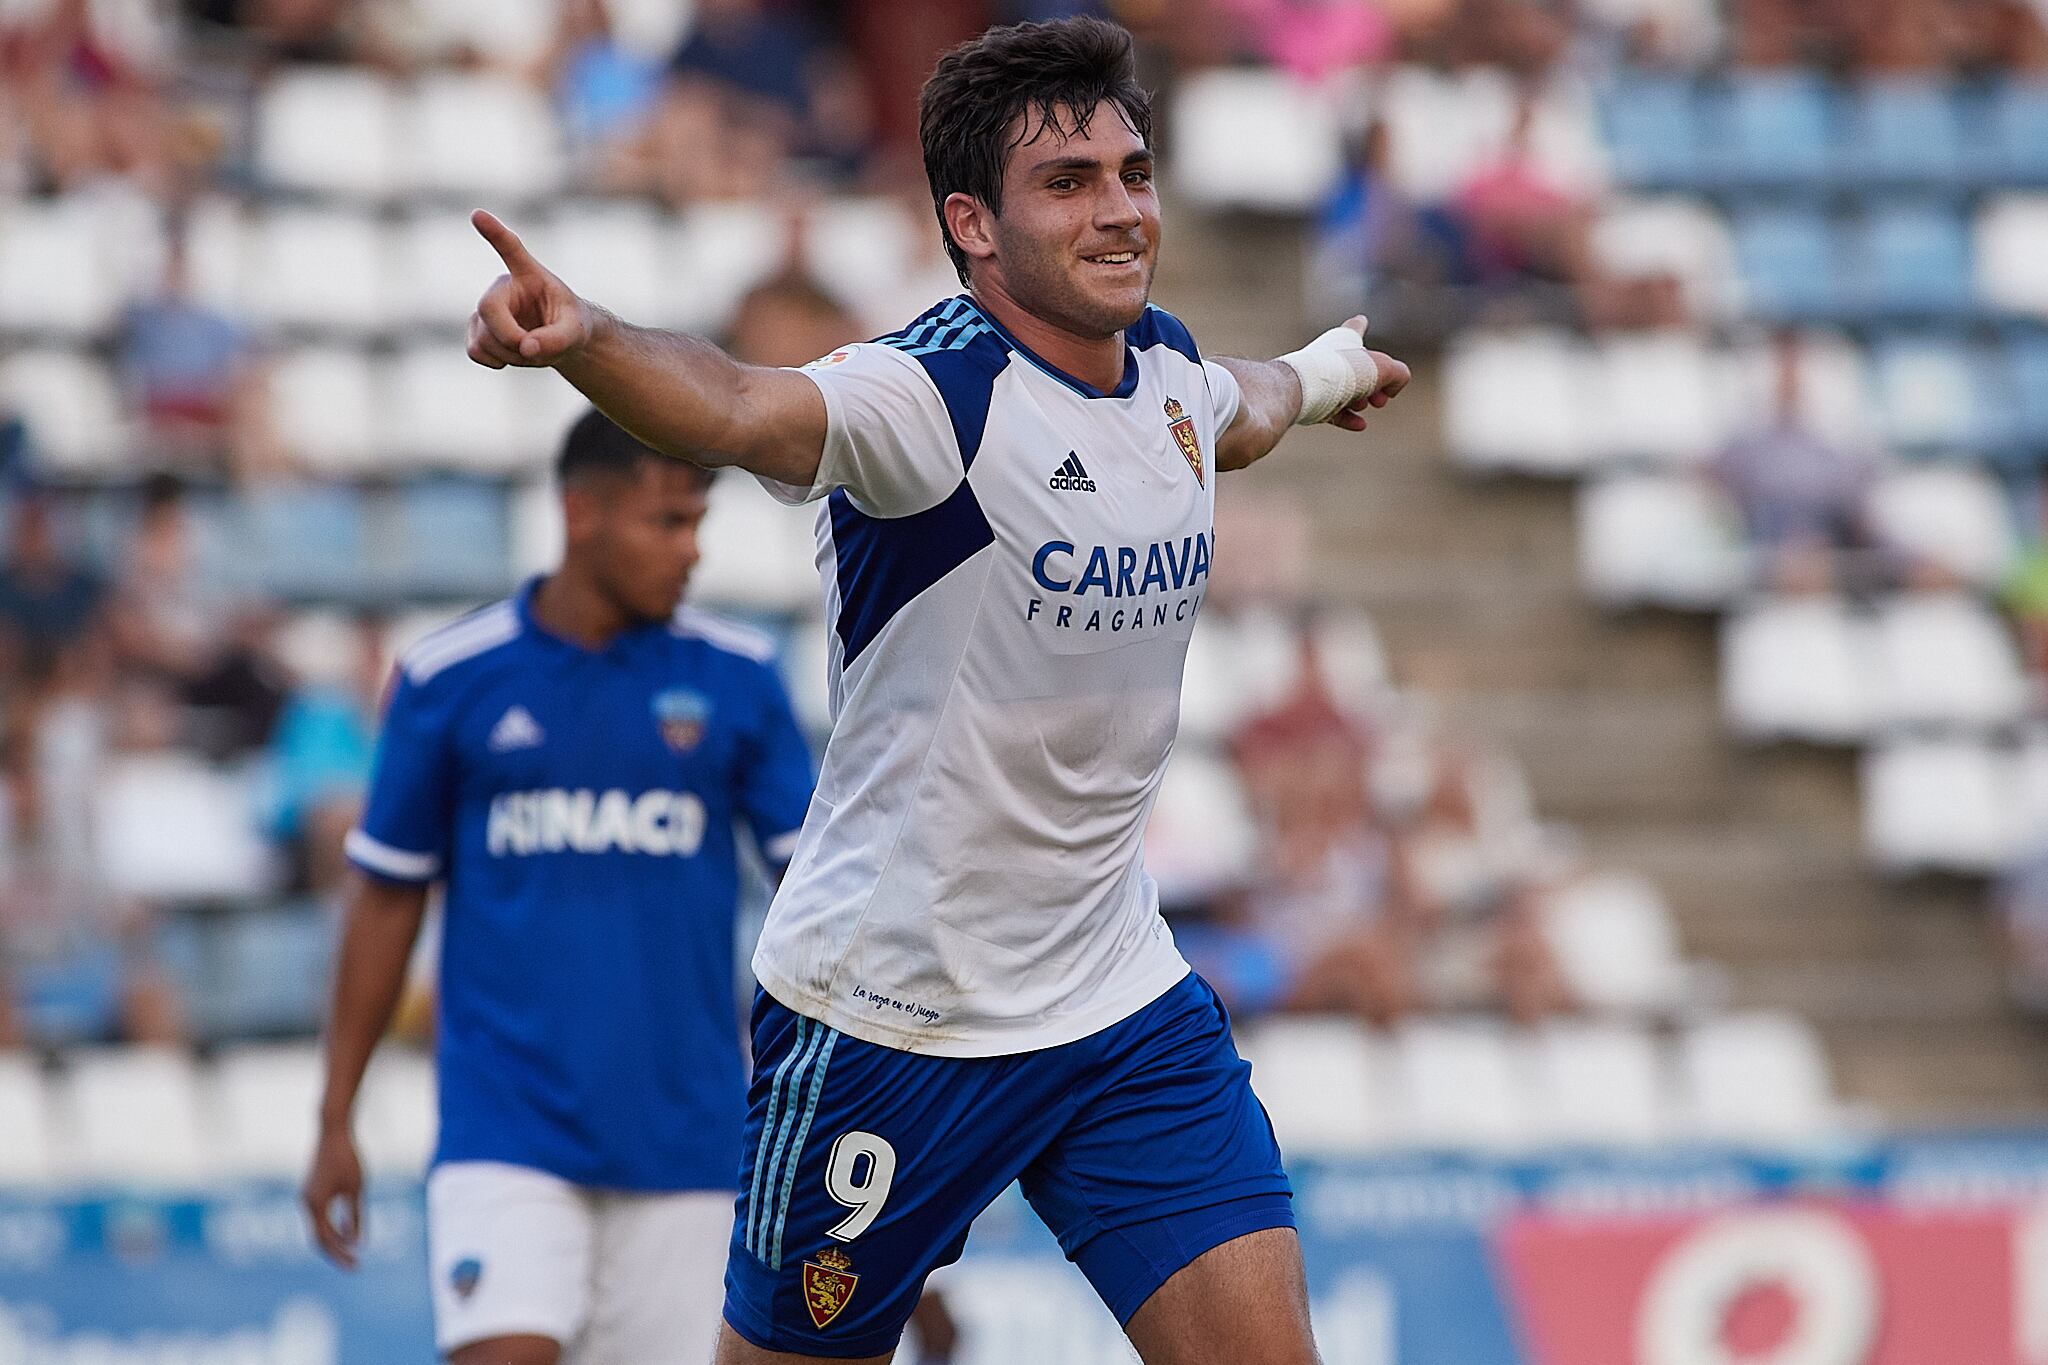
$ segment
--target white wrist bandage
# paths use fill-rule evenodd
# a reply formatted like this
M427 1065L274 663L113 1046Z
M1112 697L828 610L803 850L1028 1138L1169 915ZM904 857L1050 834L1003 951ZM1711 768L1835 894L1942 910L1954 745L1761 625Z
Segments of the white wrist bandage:
M1347 352L1362 352L1366 349L1361 334L1349 327L1339 326L1327 330L1302 348L1276 358L1291 367L1299 377L1302 390L1302 406L1295 425L1312 425L1321 423L1378 387L1376 371L1369 381L1363 381Z

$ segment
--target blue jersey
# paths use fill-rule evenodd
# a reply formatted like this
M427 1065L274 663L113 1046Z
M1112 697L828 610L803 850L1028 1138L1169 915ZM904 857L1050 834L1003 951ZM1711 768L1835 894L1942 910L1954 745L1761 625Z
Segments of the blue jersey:
M786 862L811 797L812 764L762 636L687 608L670 624L636 628L595 652L545 632L530 616L531 584L519 594L428 636L403 656L383 728L366 813L347 844L354 863L381 879L446 883L437 1048L440 1098L438 1161L493 1160L534 1167L579 1184L630 1190L730 1189L737 1173L746 1095L735 985L736 821L746 821L770 863Z

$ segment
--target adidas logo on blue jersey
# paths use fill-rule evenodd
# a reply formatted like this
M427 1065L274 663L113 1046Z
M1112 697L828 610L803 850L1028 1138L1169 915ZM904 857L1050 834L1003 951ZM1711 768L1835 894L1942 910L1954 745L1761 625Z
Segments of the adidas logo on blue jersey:
M501 753L538 747L544 742L544 734L537 722L524 707L515 704L503 714L488 736L488 747L492 752Z
M1048 480L1048 487L1056 491L1075 491L1093 493L1097 491L1096 483L1087 473L1078 458L1077 453L1070 451L1065 461Z

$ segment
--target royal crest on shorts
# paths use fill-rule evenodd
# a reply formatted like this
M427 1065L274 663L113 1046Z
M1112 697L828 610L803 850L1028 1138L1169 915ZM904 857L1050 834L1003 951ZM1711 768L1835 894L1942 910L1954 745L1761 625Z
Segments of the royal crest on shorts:
M816 1328L823 1329L840 1315L853 1295L860 1276L849 1273L852 1262L846 1254L835 1248L828 1248L802 1265L802 1285L805 1305Z
M1206 487L1204 459L1193 417L1186 414L1177 399L1169 397L1164 403L1164 410L1177 445L1192 469L1200 485Z
M703 737L712 708L709 699L693 691L676 689L662 692L654 697L652 707L656 722L663 739L673 751L679 754L687 754L696 747Z

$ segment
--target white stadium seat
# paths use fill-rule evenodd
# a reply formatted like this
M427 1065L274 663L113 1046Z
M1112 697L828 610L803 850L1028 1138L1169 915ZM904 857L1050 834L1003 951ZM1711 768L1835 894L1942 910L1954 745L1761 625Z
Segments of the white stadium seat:
M1591 353L1562 332L1532 329L1524 331L1482 333L1459 339L1448 350L1445 363L1445 437L1454 458L1465 467L1480 472L1508 471L1548 475L1577 475L1590 465L1598 447L1597 420L1583 399L1593 367Z
M1386 1146L1394 1139L1390 1067L1385 1043L1350 1018L1277 1015L1240 1027L1236 1040L1239 1052L1252 1066L1252 1084L1273 1123L1282 1148L1288 1155L1356 1153Z
M385 326L390 313L386 303L393 292L383 229L376 219L364 213L281 207L255 222L249 235L251 282L249 301L256 318L273 326L364 335Z
M1504 73L1495 68L1474 68L1456 76L1417 66L1400 66L1388 72L1372 92L1388 135L1390 176L1401 190L1423 201L1446 199L1478 165L1495 157L1505 144L1513 117L1514 88Z
M481 72L442 71L419 78L401 105L404 135L400 143L404 180L411 192L438 198L472 199L485 196L500 202L532 202L553 194L561 185L564 169L563 148L551 105L540 88L512 77Z
M1769 1144L1820 1140L1839 1130L1840 1123L1824 1050L1811 1026L1793 1015L1757 1012L1716 1018L1691 1027L1678 1042L1679 1069L1686 1089L1688 1124L1692 1136L1712 1140Z
M2005 493L1994 477L1979 468L1943 463L1896 469L1883 476L1872 491L1868 507L1880 540L1928 560L1969 583L1984 587L1996 586L2010 570L2019 550Z
M1801 333L1798 344L1800 389L1799 416L1801 423L1828 441L1859 449L1869 449L1879 438L1881 405L1873 387L1864 351L1840 333L1814 329ZM1774 346L1761 338L1737 349L1733 357L1733 382L1726 405L1738 413L1755 414L1754 424L1760 424L1776 411L1778 364Z
M1735 315L1741 305L1742 287L1733 241L1725 220L1702 201L1678 196L1619 201L1604 211L1593 227L1591 246L1607 272L1625 279L1668 273L1680 281L1690 313L1703 319L1726 319Z
M532 234L536 255L580 293L594 301L631 315L646 301L660 300L665 294L672 240L665 217L646 204L579 201L565 208Z
M423 1172L433 1151L437 1126L433 1063L426 1054L409 1049L387 1047L380 1049L366 1074L358 1105L358 1143L363 1162L370 1173L416 1177Z
M1328 93L1277 70L1214 68L1186 76L1173 94L1170 123L1176 131L1170 168L1174 185L1195 202L1210 208L1247 208L1270 211L1304 211L1317 205L1342 171L1341 133L1335 104Z
M1609 477L1583 485L1578 498L1578 552L1581 583L1595 600L1611 608L1647 605L1705 611L1725 605L1738 595L1748 579L1748 558L1732 510L1714 489L1687 476L1631 475Z
M1220 742L1255 710L1255 703L1243 688L1237 648L1238 627L1234 619L1218 612L1201 620L1190 639L1183 673L1179 728L1185 742Z
M1895 446L1914 448L1944 447L1966 441L1977 423L1980 392L1977 361L1969 349L1944 340L1895 340L1878 348L1873 361L1873 379L1878 398L1877 409L1885 438Z
M393 230L389 241L392 287L389 307L395 321L414 326L439 328L453 334L461 334L479 297L504 268L494 251L477 233L462 211L446 209L418 212Z
M2041 243L2048 238L2048 195L2007 195L1991 198L1980 211L1975 225L1974 260L1978 300L1987 307L2010 313L2048 318L2048 254L2041 251Z
M705 603L773 613L791 613L815 606L822 593L816 565L815 526L819 503L792 507L776 501L751 477L734 470L715 479L710 506L700 534L703 558L692 579L692 595Z
M2022 851L2048 846L2048 729L2035 724L2024 731L2010 763L2013 848Z
M1199 904L1248 885L1254 872L1259 841L1243 787L1234 765L1218 753L1191 745L1177 746L1170 759L1144 836L1146 868L1158 885L1161 902L1170 906Z
M535 463L540 455L535 431L522 419L521 399L533 379L561 382L545 372L496 371L474 364L459 347L433 343L406 347L383 364L381 381L388 403L384 440L396 458L414 465L510 473Z
M239 1177L285 1179L301 1176L317 1139L317 1110L323 1083L323 1063L317 1043L239 1047L224 1052L208 1078L221 1166L225 1174Z
M1402 1138L1414 1145L1504 1152L1527 1145L1535 1136L1527 1093L1529 1077L1519 1065L1505 1027L1491 1020L1427 1019L1403 1024L1393 1034L1394 1090Z
M1720 655L1722 706L1731 728L1742 738L1754 740L1792 739L1823 743L1853 743L1871 732L1879 705L1876 649L1868 623L1856 618L1842 602L1825 598L1763 599L1740 609L1724 622Z
M674 228L669 249L670 261L660 296L649 297L650 307L658 303L670 324L699 333L712 333L729 323L732 312L745 293L789 262L790 228L786 217L760 202L702 203L691 208Z
M77 195L47 203L0 198L0 329L45 336L86 337L106 333L117 321L132 279L124 278L118 257L110 256L103 217L91 197Z
M1545 1142L1571 1146L1643 1147L1662 1141L1677 1121L1666 1065L1653 1038L1641 1028L1618 1024L1561 1019L1543 1025L1519 1041L1532 1106L1534 1132Z
M1977 599L1957 594L1917 594L1885 602L1876 616L1875 633L1880 662L1879 723L1894 726L1949 726L1980 730L2017 721L2026 707L2028 688L2013 640L2001 620Z
M2028 812L2021 807L2019 779L2011 759L1979 740L1901 740L1869 750L1860 763L1865 848L1880 869L1899 875L1932 870L1983 876L2001 870L2018 850L2018 837Z
M877 196L831 198L810 209L803 227L803 256L806 267L828 291L863 317L885 316L898 305L902 292L915 267L919 246L917 236L932 228L928 218L913 219L909 207L900 199ZM885 324L894 328L908 319L892 319Z
M312 471L339 476L372 472L389 465L389 452L383 440L379 415L384 409L378 371L365 350L341 347L307 347L285 352L271 367L268 379L272 420L287 450Z
M551 571L559 563L564 543L564 530L558 490L552 477L535 477L523 481L512 495L510 503L509 555L511 572L520 580Z
M537 63L545 57L561 9L556 0L415 0L408 8L407 45L411 52L429 60L445 60L473 53L498 66L515 67Z
M99 475L120 469L132 444L132 433L113 380L104 364L85 353L65 350L35 350L16 353L0 362L0 405L20 414L44 466L52 472Z
M213 1175L215 1148L203 1115L198 1068L185 1052L173 1048L133 1046L82 1050L69 1055L58 1088L61 1121L67 1131L62 1174L79 1181L187 1186Z
M36 1059L26 1052L0 1051L0 1188L14 1188L49 1183L57 1170L52 1108L43 1072Z
M1730 432L1728 363L1693 332L1673 331L1616 335L1600 344L1592 373L1599 402L1591 405L1599 430L1597 440L1605 457L1614 460L1647 460L1661 466L1701 465L1725 442Z
M126 755L113 760L94 794L96 843L99 871L109 889L121 894L166 899L197 899L260 895L275 889L279 872L276 853L258 831L256 794L249 781L183 753L164 751Z
M1545 909L1544 930L1568 987L1575 998L1593 1010L1644 1012L1671 1010L1684 1002L1688 981L1670 909L1654 885L1635 875L1608 873L1573 882L1553 893Z
M384 198L397 188L395 151L401 134L395 94L389 80L361 69L289 67L269 82L259 97L256 121L256 162L263 179L280 188L368 199Z

